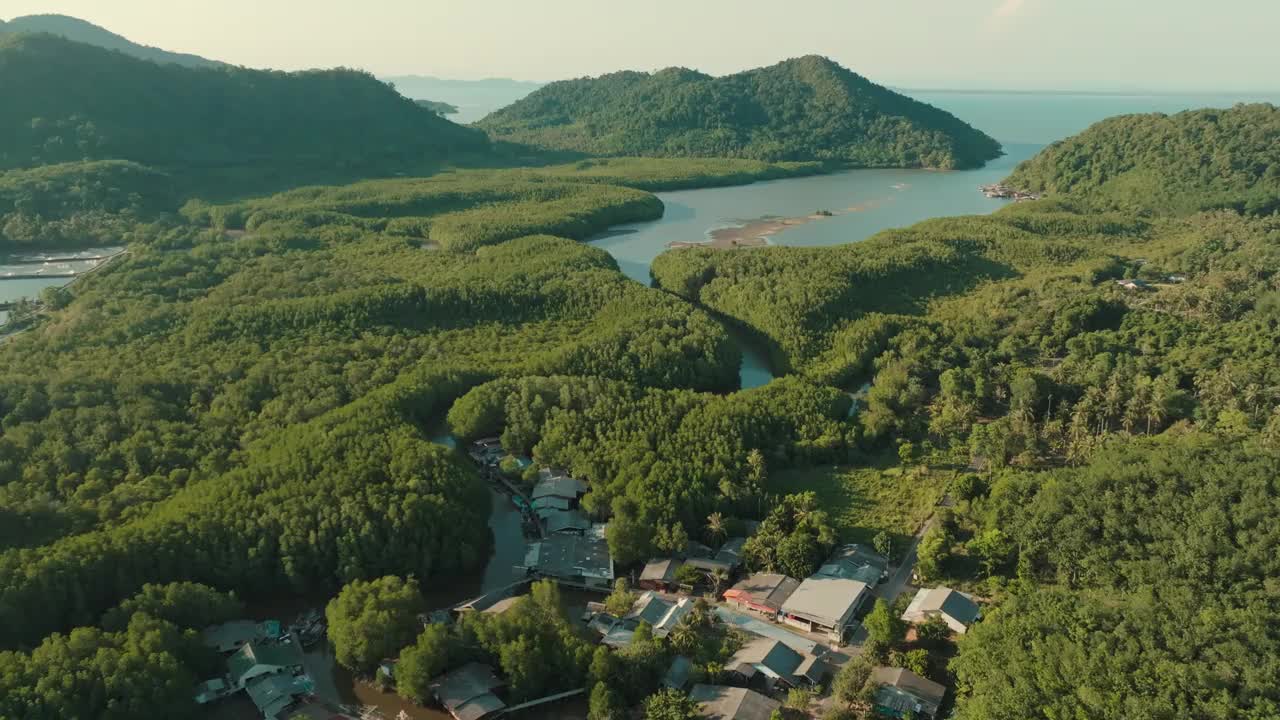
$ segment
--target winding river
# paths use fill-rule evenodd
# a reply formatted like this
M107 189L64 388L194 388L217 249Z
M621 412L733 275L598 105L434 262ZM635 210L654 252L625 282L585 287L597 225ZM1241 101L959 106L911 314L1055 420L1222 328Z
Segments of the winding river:
M1009 201L987 198L978 190L981 185L996 183L1006 177L1017 163L1037 153L1039 145L1017 144L1006 146L1006 155L980 169L965 171L900 170L856 170L821 176L762 182L743 186L658 193L665 206L664 218L654 221L618 226L589 243L610 253L627 276L646 285L651 283L650 268L653 260L673 243L702 243L732 228L746 229L747 239L753 239L752 228L758 228L768 244L792 246L829 246L862 240L882 230L910 225L934 217L991 213ZM774 376L763 353L736 334L744 355L740 373L742 389L767 384ZM761 222L777 218L787 222ZM831 213L817 217L819 210Z

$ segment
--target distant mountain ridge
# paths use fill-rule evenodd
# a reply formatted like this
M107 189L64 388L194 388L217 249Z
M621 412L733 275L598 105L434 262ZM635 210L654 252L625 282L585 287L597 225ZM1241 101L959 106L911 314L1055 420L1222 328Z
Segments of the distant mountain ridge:
M110 50L116 50L137 58L162 63L171 63L187 67L213 67L226 65L221 62L192 54L178 53L136 43L97 25L78 18L55 14L44 14L18 17L6 22L0 20L0 33L45 33Z
M213 173L240 172L244 181L297 179L301 173L382 175L409 171L490 150L484 133L455 124L403 97L366 72L331 70L288 73L230 67L194 68L143 61L119 53L45 34L9 34L0 36L0 83L6 99L0 106L0 170L88 160L127 160L173 172L177 178L203 178Z
M634 155L652 156L739 157L771 161L820 160L861 167L908 167L961 168L978 166L1002 154L998 142L948 113L880 86L828 59L808 56L717 78L686 68L670 68L653 73L625 71L599 77L554 82L477 123L497 139L526 143L538 147L607 156Z

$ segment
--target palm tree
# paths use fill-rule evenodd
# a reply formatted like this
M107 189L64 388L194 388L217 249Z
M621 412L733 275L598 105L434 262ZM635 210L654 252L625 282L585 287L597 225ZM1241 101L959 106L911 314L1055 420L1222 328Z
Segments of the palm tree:
M726 533L725 523L723 516L720 512L712 512L707 519L707 527L710 537L714 541L723 538Z

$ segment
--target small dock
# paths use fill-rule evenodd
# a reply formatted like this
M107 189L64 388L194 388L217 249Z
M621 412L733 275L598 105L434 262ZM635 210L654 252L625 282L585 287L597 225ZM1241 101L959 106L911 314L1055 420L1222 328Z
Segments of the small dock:
M533 700L513 706L507 707L499 712L501 714L508 714L549 703L566 699L586 693L586 688L579 688L555 694Z

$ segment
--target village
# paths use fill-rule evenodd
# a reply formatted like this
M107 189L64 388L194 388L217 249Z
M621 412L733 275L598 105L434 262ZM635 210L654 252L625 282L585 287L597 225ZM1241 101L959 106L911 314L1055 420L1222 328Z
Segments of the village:
M499 616L516 608L535 582L550 581L584 599L574 616L578 633L619 654L638 641L668 641L672 647L660 687L686 694L709 720L766 720L820 716L832 701L832 686L841 670L861 656L869 638L862 621L878 602L896 607L895 620L906 628L905 642L915 642L917 631L961 635L982 616L975 598L948 588L913 588L914 545L895 568L888 557L862 544L838 546L812 575L800 579L772 572L749 572L742 557L743 548L760 523L744 521L745 535L727 537L714 547L692 540L684 551L618 572L606 541L607 524L592 521L580 505L589 485L561 470L535 467L533 459L509 454L496 437L476 440L466 450L484 478L520 512L526 545L523 562L513 569L514 582L453 605L421 614L422 627L451 625L472 612ZM235 621L205 629L201 641L225 655L226 673L197 687L196 701L204 705L244 692L265 720L293 720L300 718L389 720L378 708L344 705L319 697L303 651L325 640L325 616L312 609L284 628L279 621ZM429 684L436 705L457 720L486 720L582 698L590 688L573 688L514 703L503 691L507 684L495 666L470 660L448 669ZM914 669L890 664L872 666L866 681L874 714L889 718L936 718L947 705L948 688L924 675L917 651ZM714 679L696 671L693 659L677 650L676 639L710 623L732 635L735 647ZM398 660L388 657L376 671L382 684L392 683ZM402 709L396 720L410 718Z

